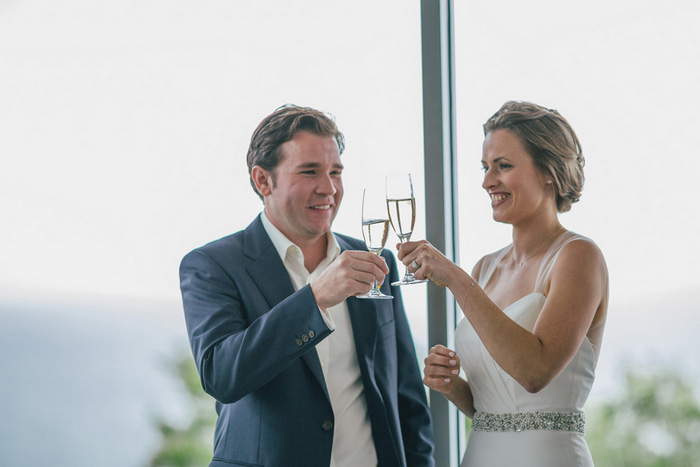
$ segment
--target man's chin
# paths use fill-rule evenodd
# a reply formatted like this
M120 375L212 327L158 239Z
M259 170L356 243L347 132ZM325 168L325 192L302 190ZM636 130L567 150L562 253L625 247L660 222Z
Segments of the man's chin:
M316 213L309 218L308 223L309 226L314 226L310 228L315 231L324 232L330 230L332 224L335 217L335 213Z
M314 230L313 228L313 233L317 236L321 236L325 235L329 232L331 231L331 224L328 224L324 226L317 226Z

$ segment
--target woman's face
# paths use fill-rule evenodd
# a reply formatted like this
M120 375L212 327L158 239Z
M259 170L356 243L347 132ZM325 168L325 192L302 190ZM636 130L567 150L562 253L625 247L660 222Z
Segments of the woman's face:
M487 134L483 144L483 152L482 165L485 172L484 179L482 186L490 195L494 221L516 225L532 221L543 215L551 214L552 209L556 215L556 204L554 194L553 185L548 182L548 177L535 167L532 157L528 154L519 138L513 133L504 129L497 129Z

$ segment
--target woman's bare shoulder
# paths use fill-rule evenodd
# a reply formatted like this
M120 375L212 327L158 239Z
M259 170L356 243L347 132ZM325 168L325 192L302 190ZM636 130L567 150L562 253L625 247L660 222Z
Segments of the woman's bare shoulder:
M577 234L573 234L571 238L563 245L558 253L558 258L554 266L553 273L565 271L578 275L586 272L597 275L602 274L607 278L607 267L603 253L599 246L590 238Z
M484 268L489 266L493 261L497 261L500 256L505 252L503 251L511 248L511 244L498 250L488 254L482 257L475 265L472 270L472 277L478 280L479 275Z

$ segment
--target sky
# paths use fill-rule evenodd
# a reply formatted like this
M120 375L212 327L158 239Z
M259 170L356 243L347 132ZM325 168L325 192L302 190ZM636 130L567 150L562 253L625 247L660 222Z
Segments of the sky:
M367 164L391 153L394 161L410 152L410 166L421 172L420 73L418 57L400 53L385 60L386 48L416 31L417 21L398 27L401 37L387 37L381 18L399 10L400 2L372 8L379 14L377 19L359 17L359 4L326 6L324 2L307 2L313 13L303 16L289 29L289 15L299 15L295 7L282 3L264 3L259 7L238 2L209 2L204 7L191 2L93 2L74 0L67 2L0 2L0 93L1 208L3 213L0 288L5 293L49 296L81 294L168 299L178 296L177 269L181 256L196 246L245 227L263 206L249 186L245 158L249 137L259 121L285 102L313 106L335 114L349 141L346 156L359 162L347 170L347 180L358 180L367 172L389 172L391 161ZM345 197L344 230L359 236L359 194L362 187L357 186ZM400 145L391 142L380 128L387 115L410 135ZM358 76L352 69L381 65L381 81L368 69ZM419 48L419 37L412 37L405 45L413 54ZM371 40L388 40L386 47L372 51ZM358 23L372 34L355 40ZM287 27L295 40L285 40L281 32ZM409 105L401 102L403 95L415 95ZM335 16L352 18L338 26ZM315 60L324 64L304 68ZM413 78L404 80L408 68Z
M263 206L250 188L244 160L250 135L261 119L285 102L307 105L333 113L348 142L344 156L346 193L335 229L359 237L362 185L399 171L413 173L419 211L415 239L424 235L421 82L419 1L394 0L269 2L185 1L0 0L0 296L26 300L161 301L179 306L178 264L187 250L246 227ZM667 307L682 302L700 312L697 196L700 168L697 107L700 102L699 32L700 8L696 2L666 2L662 10L652 1L587 2L563 7L560 1L455 1L456 100L459 166L460 262L467 270L482 256L510 242L510 228L491 221L489 201L481 187L481 124L508 99L530 100L559 110L577 130L587 160L584 196L560 221L568 228L595 239L607 258L611 281L611 328L623 330L627 322L640 320L652 329ZM407 291L408 299L425 297L424 290Z

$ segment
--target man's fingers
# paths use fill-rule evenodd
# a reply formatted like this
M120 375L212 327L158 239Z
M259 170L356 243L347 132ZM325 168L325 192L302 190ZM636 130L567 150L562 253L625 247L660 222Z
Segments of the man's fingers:
M385 275L389 274L389 270L383 258L377 255L371 253L359 251L354 251L344 261L342 265L353 271L370 274L375 278L371 280L383 281Z
M359 250L349 250L343 252L338 258L312 285L312 289L317 302L323 309L336 305L348 297L367 293L375 281L380 285L384 282L386 275L389 271L384 259L372 253Z
M353 291L366 288L368 289L361 293L366 293L375 281L380 285L384 282L385 277L388 270L385 272L380 265L387 269L386 265L382 259L377 259L377 255L365 252L355 251L345 257L342 262L338 261L336 279L338 283L356 284L354 285L349 285ZM358 295L354 291L352 295ZM364 255L357 253L365 253Z
M350 280L357 282L361 284L371 286L376 280L379 284L383 283L385 275L383 274L378 274L369 271L365 271L353 270L348 276Z

